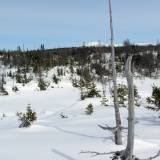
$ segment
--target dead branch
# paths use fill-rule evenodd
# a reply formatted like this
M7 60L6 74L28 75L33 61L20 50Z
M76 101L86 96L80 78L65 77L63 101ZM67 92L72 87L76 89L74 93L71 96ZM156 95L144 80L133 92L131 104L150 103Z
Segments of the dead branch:
M92 151L81 151L80 154L92 154L92 156L98 156L103 155L114 154L116 152L107 152L109 153L105 152L101 153L100 152Z
M129 128L121 126L119 127L110 127L106 124L105 126L99 125L98 126L104 130L108 130L112 132L114 135L115 133L118 129L122 130L127 129Z
M127 160L129 159L124 157L126 157L126 151L124 150L120 150L122 151L117 151L105 152L99 153L101 152L93 151L81 151L80 154L92 154L93 158L95 156L101 156L106 155L113 154L114 157L118 157L122 160ZM144 159L141 159L134 156L132 156L132 160L152 160L160 156L160 149L155 156Z
M118 127L110 127L107 125L103 126L101 125L97 125L104 130L108 130L112 132L114 135L115 133L118 129Z

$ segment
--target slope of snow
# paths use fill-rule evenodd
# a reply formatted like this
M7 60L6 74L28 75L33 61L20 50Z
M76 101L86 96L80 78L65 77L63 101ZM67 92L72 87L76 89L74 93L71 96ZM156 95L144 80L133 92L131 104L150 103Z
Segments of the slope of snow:
M93 157L89 154L80 154L81 151L90 151L109 152L124 149L126 142L126 130L123 134L123 139L124 145L120 146L116 146L113 141L113 136L110 132L101 130L97 125L100 124L107 124L111 126L115 124L113 104L108 92L108 98L110 99L108 108L100 105L100 98L87 99L84 101L80 101L79 90L72 87L71 83L67 80L63 80L59 85L42 92L36 90L36 86L33 82L22 88L20 92L16 93L10 92L10 95L5 97L0 97L0 115L4 113L8 116L0 119L0 156L2 160L109 160L111 155ZM145 97L150 96L153 83L159 84L159 80L146 79L142 80L136 79L135 82L142 98L142 103L141 107L136 107L136 122L137 120L135 131L135 153L138 157L143 158L153 155L159 150L160 140L160 128L159 130L160 120L157 113L145 109ZM18 128L18 118L15 116L16 112L20 112L24 111L28 103L30 103L32 107L38 114L38 120L29 128ZM90 103L94 104L94 113L89 116L85 114L85 108ZM127 124L127 109L121 107L122 122L125 127ZM125 79L119 78L118 83L126 83ZM69 117L64 119L59 116L62 113Z

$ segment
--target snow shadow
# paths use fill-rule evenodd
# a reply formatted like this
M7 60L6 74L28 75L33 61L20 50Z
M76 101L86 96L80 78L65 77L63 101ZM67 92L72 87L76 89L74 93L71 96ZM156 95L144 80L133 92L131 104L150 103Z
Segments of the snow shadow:
M52 152L53 152L58 155L66 159L67 160L78 160L76 159L75 159L72 157L64 153L53 148L52 147Z
M151 117L147 116L142 117L136 118L137 121L145 125L158 126L160 125L160 118L157 116L149 116Z
M106 139L104 140L109 139L113 141L113 136L104 137L92 136L80 133L76 132L63 129L56 126L55 127L53 127L59 131L69 134L75 135L88 138L101 139Z

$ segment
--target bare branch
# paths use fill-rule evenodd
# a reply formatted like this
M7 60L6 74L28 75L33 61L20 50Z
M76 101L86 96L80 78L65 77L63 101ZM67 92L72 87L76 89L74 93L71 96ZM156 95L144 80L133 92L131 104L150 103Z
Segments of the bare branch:
M126 150L120 150L122 151L117 151L105 152L99 153L101 152L93 151L81 151L80 154L92 154L93 158L95 156L100 156L112 154L120 158L124 158L124 157L126 154ZM155 156L144 159L141 159L134 156L132 156L132 160L152 160L160 156L160 149ZM128 157L126 157L126 160L128 160Z
M103 155L114 154L116 152L107 152L109 153L104 152L102 153L94 151L81 151L80 154L92 154L92 156L98 156Z
M119 127L110 127L106 124L105 126L99 125L98 126L104 130L108 130L112 132L114 135L115 133L118 129L122 130L127 129L129 128L121 126Z

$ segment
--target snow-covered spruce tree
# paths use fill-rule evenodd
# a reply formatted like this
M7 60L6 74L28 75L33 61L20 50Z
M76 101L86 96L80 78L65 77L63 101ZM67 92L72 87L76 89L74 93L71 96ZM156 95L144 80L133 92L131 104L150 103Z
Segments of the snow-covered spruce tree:
M62 67L60 68L61 67L57 67L57 73L58 77L64 76L63 75L63 68Z
M8 93L5 88L4 85L4 79L3 75L1 75L0 84L0 95L4 96L7 95L8 95Z
M147 108L155 111L159 111L160 109L160 87L154 86L153 85L152 92L152 96L147 98L148 105L149 103L150 105L151 106L147 106Z
M27 78L27 74L24 74L23 77L23 82L21 83L26 84L32 81L32 76L28 76Z
M13 86L12 89L12 91L16 92L20 91L19 90L17 86Z
M12 77L11 77L13 81L12 87L12 91L16 92L20 90L18 88L15 84L15 73L12 73ZM11 71L10 70L10 72L11 72Z
M106 95L102 96L101 103L102 106L108 106L107 101L108 103L108 100L106 96L104 96Z
M40 67L38 75L39 76L38 79L38 86L41 92L42 91L43 91L47 89L49 85L48 83L44 81L42 70Z
M93 113L94 109L92 104L90 103L87 107L85 112L87 115L91 115Z
M26 74L24 74L16 73L15 77L16 79L16 83L22 83L23 85L23 86L31 81L32 81L32 77L30 75L28 78ZM14 77L13 76L13 78L14 78Z
M122 107L126 107L125 103L127 100L127 87L124 85L118 85L117 93L118 95L117 94L118 98L119 106Z
M81 93L81 100L84 100L86 98L101 97L102 96L98 93L101 92L97 90L96 85L95 83L89 80L88 81L83 79L80 79L79 83L77 84L80 89Z
M28 127L30 127L35 120L37 119L37 115L36 112L34 112L31 108L31 107L29 103L26 109L26 112L24 113L17 113L17 115L19 118L20 123L19 128Z
M122 73L123 69L123 65L120 63L118 64L116 64L116 72L118 73Z
M0 86L0 95L3 96L7 96L8 94L8 93L4 87L5 86Z
M83 79L80 79L78 86L79 86L80 90L80 97L81 95L80 99L83 100L85 99L85 83Z
M11 69L7 74L8 77L12 78L13 76Z
M128 90L126 85L119 84L117 90L118 98L119 106L122 107L127 107L126 103L127 101L127 96ZM140 97L138 93L137 87L134 85L134 101L136 106L139 106L140 105L139 101Z
M79 87L78 82L76 78L72 78L72 86L76 88Z
M135 106L140 106L140 101L139 101L141 98L138 92L138 90L136 86L134 84L134 96Z
M104 106L109 106L107 104L108 100L106 96L106 88L107 78L106 77L102 75L101 78L102 90L102 94L101 105Z
M22 83L23 82L23 78L21 74L19 73L18 72L15 76L16 80L16 83Z
M69 69L70 69L71 76L73 76L74 72L74 68L73 65L70 65Z
M42 79L44 78L40 78L38 81L38 86L41 91L46 90L48 86L47 83Z
M92 82L90 85L87 85L87 89L86 98L99 97L100 97L102 96L98 93L101 92L97 90L95 83Z
M52 79L55 84L58 84L59 80L59 78L54 74L52 78Z

